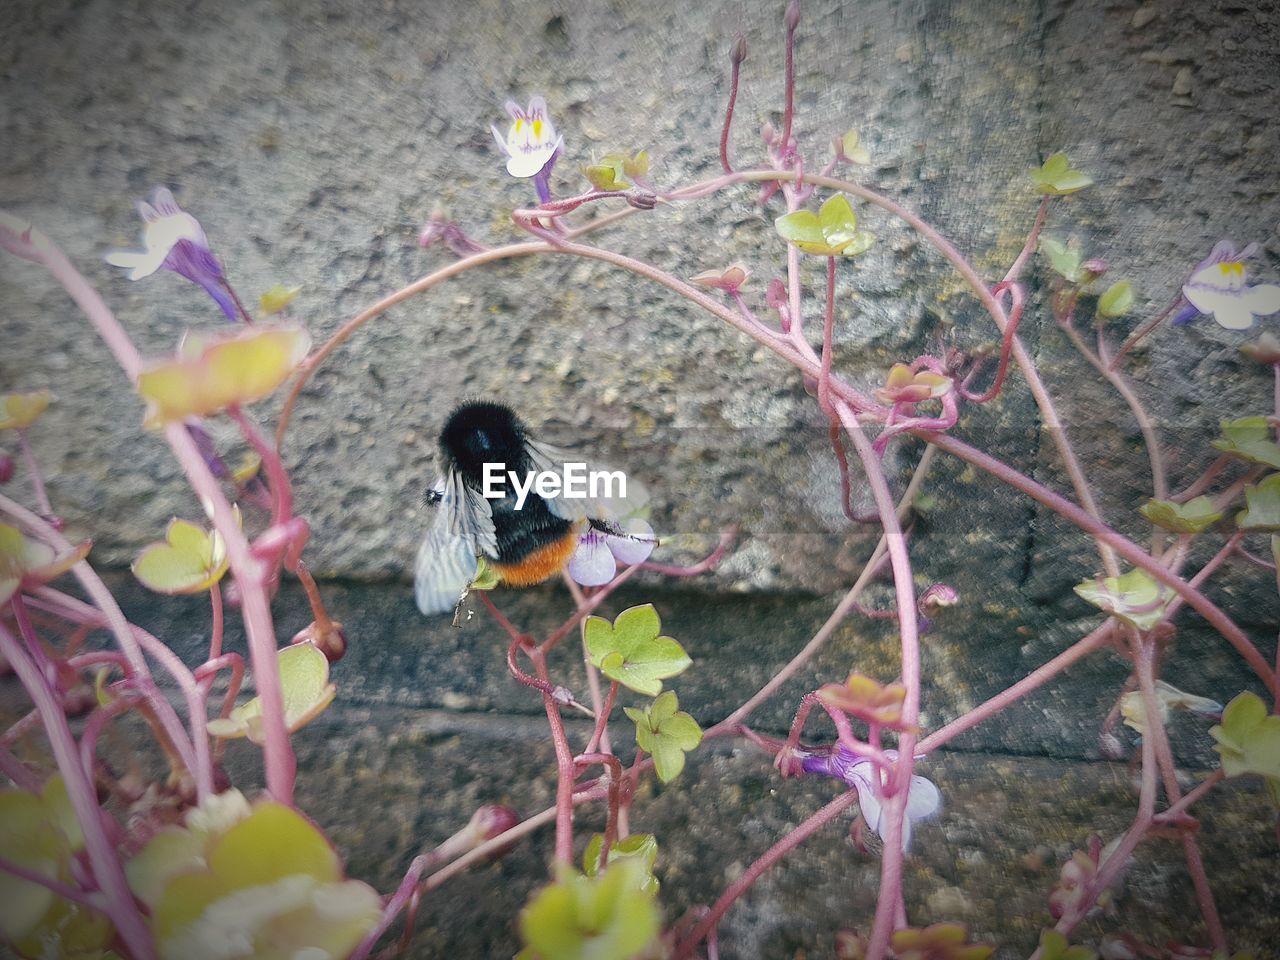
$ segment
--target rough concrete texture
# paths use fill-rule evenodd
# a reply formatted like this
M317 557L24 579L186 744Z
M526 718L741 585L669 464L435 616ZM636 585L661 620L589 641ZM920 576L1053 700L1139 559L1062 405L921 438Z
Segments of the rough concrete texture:
M103 252L137 243L132 202L164 182L201 218L232 278L249 301L275 281L304 287L294 313L321 339L361 308L446 260L413 244L416 229L438 203L480 238L512 239L505 211L530 199L528 185L507 179L488 133L505 97L544 91L567 140L555 187L575 190L578 165L614 147L648 147L662 186L713 174L728 38L741 29L751 45L732 154L747 161L758 156L757 126L780 117L780 12L768 4L621 5L262 2L213 7L107 0L85 4L10 2L1 46L4 203L37 222L88 272L149 356L166 351L184 327L218 322L204 294L170 274L131 284L102 262ZM916 2L806 5L797 78L800 137L820 164L828 136L856 126L874 161L860 176L928 216L994 279L1013 257L1035 209L1024 170L1063 147L1099 184L1055 208L1049 232L1074 236L1138 284L1141 317L1158 309L1220 235L1261 242L1260 274L1273 265L1275 237L1274 9L1248 6ZM306 391L286 448L316 533L311 550L316 569L343 576L402 576L427 518L417 502L433 471L435 431L448 407L467 395L494 394L512 403L551 436L627 468L654 487L657 524L666 533L710 532L741 521L755 537L721 583L830 590L850 572L820 414L795 377L742 337L651 286L598 265L549 257L481 270L391 311L349 342ZM138 430L138 403L71 305L36 269L5 259L0 274L7 343L0 372L6 388L53 387L58 406L35 438L62 511L97 538L100 561L123 563L171 516L194 508L162 443ZM875 382L888 364L935 344L941 323L971 347L993 333L971 299L909 230L868 209L862 215L881 240L839 280L839 366L858 382ZM1268 387L1234 352L1241 338L1203 322L1187 333L1158 336L1138 367L1139 391L1168 430L1175 484L1205 460L1206 423L1257 409ZM784 251L749 189L633 218L600 242L684 274L740 258L755 270L757 297ZM1092 389L1037 302L1024 331L1063 402L1111 517L1124 525L1148 487L1131 420L1102 386ZM981 485L962 490L939 532L982 531L982 562L1060 591L1057 571L1094 567L1081 541L1077 564L1046 563L1037 516L1021 500ZM1015 384L1005 402L966 415L958 431L1061 483L1024 391Z
M256 0L236 5L9 0L0 7L0 204L38 223L96 283L147 356L169 351L182 329L219 322L204 294L170 274L130 285L101 256L138 243L133 202L166 183L203 223L233 282L249 302L276 281L304 288L292 311L320 341L378 298L449 261L413 242L421 222L439 204L482 240L514 240L507 212L533 195L504 174L488 130L506 98L544 92L567 143L553 186L576 191L579 165L614 148L648 148L662 187L713 175L729 38L740 29L751 46L731 152L743 163L758 157L757 128L781 119L781 3L415 3L408 0ZM418 618L403 580L429 515L417 504L433 472L435 431L452 403L477 394L500 396L555 440L627 469L651 486L656 527L677 537L665 558L692 559L730 523L744 526L737 552L714 575L680 589L643 579L614 604L652 600L697 663L678 685L683 705L710 723L758 688L818 627L871 550L870 535L842 521L822 417L800 382L761 348L649 284L599 265L546 256L479 270L392 310L351 339L305 390L284 449L314 534L307 554L353 644L336 671L340 705L301 739L304 804L349 853L353 870L386 890L418 848L453 831L476 803L503 798L529 812L550 796L538 706L505 676L500 635L481 619L459 631ZM816 164L830 135L857 127L873 158L860 177L927 216L994 281L1016 254L1036 208L1024 171L1061 147L1098 185L1055 206L1047 232L1080 243L1138 285L1138 317L1154 316L1219 237L1260 244L1251 275L1275 281L1280 263L1276 183L1279 11L1268 3L839 2L805 2L798 67L798 131ZM1056 869L1094 831L1114 836L1134 805L1124 769L1097 764L1096 733L1127 673L1122 659L1104 652L960 741L934 769L949 804L939 827L922 829L907 904L919 920L961 917L1017 957L1033 945ZM978 472L942 457L930 475L936 505L916 522L911 548L920 583L950 582L965 600L925 640L923 722L934 729L1054 656L1098 621L1070 587L1098 570L1090 541ZM52 388L58 400L31 437L72 535L93 535L98 566L122 567L174 517L200 514L163 442L140 429L141 405L68 298L33 266L0 257L0 391ZM641 807L663 840L667 916L716 894L741 867L831 794L829 783L781 783L757 753L716 748ZM950 332L964 348L992 341L993 331L972 299L910 231L858 205L878 244L839 277L837 368L865 387ZM1136 388L1161 428L1175 490L1205 465L1217 419L1269 410L1270 382L1236 352L1244 338L1204 321L1154 337L1133 363ZM874 891L874 863L856 858L834 827L740 905L725 928L724 957L824 956L836 928L864 922ZM1056 395L1107 518L1141 543L1149 531L1134 511L1151 489L1134 421L1070 349L1046 314L1046 275L1034 264L1024 338ZM634 216L597 242L685 275L740 259L752 268L756 304L785 252L750 190ZM423 956L504 956L514 947L509 917L542 876L546 840L463 880L425 906ZM1265 957L1279 898L1261 865L1276 845L1250 785L1205 814L1205 846L1227 924ZM955 433L1066 491L1066 476L1018 376L999 402L964 413ZM1199 940L1176 848L1145 847L1110 928ZM883 623L846 624L818 660L755 717L762 731L783 731L801 693L850 669L892 677L898 661ZM1253 683L1221 639L1185 615L1166 679L1223 701ZM1278 617L1269 575L1231 563L1209 595L1270 650ZM128 612L194 661L208 636L203 602L153 600L123 585ZM516 622L540 630L564 614L563 590L547 588L501 598ZM1203 723L1176 718L1173 747L1189 771L1215 764ZM292 584L276 604L282 639L308 620ZM900 490L919 450L908 442L891 454L892 480ZM520 771L510 794L493 784L494 750ZM866 602L887 607L892 592L876 583ZM582 688L570 656L565 681Z

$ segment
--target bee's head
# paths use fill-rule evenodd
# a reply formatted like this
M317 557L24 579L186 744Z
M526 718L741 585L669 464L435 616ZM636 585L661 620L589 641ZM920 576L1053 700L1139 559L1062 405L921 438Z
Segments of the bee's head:
M524 462L526 437L523 424L511 409L502 404L489 401L467 401L456 408L447 419L440 434L440 447L445 458L471 479L481 477L484 463L503 463L508 470L519 470Z

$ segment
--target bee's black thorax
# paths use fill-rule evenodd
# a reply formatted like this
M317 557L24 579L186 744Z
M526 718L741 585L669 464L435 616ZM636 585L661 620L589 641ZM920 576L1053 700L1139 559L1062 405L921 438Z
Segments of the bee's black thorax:
M531 490L520 510L515 510L516 496L505 476L509 470L523 478L533 466L525 446L529 438L522 422L509 407L490 401L468 401L455 408L446 421L439 437L445 469L456 469L470 488L483 491L485 463L498 464L505 480L501 487L507 495L490 501L498 554L493 559L505 564L517 564L538 550L568 535L573 523L553 514L543 499Z
M469 485L477 489L483 489L485 463L500 464L503 477L510 470L522 475L531 467L525 450L526 434L523 424L512 410L504 405L488 401L468 401L457 407L447 419L440 435L440 447L446 466L457 469Z

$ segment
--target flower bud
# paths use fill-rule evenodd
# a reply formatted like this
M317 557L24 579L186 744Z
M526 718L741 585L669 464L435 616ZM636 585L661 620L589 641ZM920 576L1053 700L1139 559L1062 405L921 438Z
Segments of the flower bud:
M15 461L8 453L0 452L0 484L8 483L13 477L15 473L16 467Z
M743 34L740 32L735 35L735 39L731 49L730 57L733 64L738 65L744 62L747 56L747 43Z
M323 629L314 621L293 636L291 643L311 642L321 651L330 663L335 663L343 657L347 648L347 641L341 622L329 621Z
M652 210L656 206L657 200L656 194L650 191L638 188L634 188L626 192L626 199L629 205L637 209L646 210Z
M510 806L499 804L488 804L478 808L474 813L468 825L475 835L478 843L490 840L510 830L520 822L519 814Z
M941 610L959 604L959 594L952 586L940 583L935 583L925 590L918 600L918 610L921 615L927 617L936 616Z
M1254 360L1265 365L1273 365L1280 364L1280 340L1270 333L1263 333L1256 342L1244 345L1239 348L1242 353ZM0 480L4 479L0 475Z
M1081 264L1081 270L1084 280L1096 279L1104 275L1109 269L1106 261L1101 258L1092 258Z
M788 31L795 31L799 23L800 17L800 4L799 0L791 0L787 8L784 20Z

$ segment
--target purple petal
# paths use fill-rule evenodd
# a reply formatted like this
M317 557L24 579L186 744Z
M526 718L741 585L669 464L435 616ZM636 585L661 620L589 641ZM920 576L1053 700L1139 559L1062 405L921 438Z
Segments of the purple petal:
M1172 326L1183 326L1195 319L1200 315L1200 311L1192 304L1186 303L1175 315L1172 321Z
M220 307L229 320L235 322L238 318L234 304L225 288L223 274L220 266L210 250L188 240L182 240L175 244L163 263L164 267L201 286Z
M612 580L616 572L616 562L605 542L604 536L591 531L584 535L569 562L567 570L572 579L583 586L597 586L605 584Z
M641 563L649 557L657 543L656 538L650 525L643 520L635 519L627 524L627 536L606 535L605 540L607 547L618 562L629 565Z

